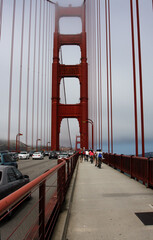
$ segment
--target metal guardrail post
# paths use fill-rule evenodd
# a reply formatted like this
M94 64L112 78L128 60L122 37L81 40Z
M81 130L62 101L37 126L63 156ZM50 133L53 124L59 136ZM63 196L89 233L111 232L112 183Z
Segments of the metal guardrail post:
M130 174L131 178L135 178L133 176L133 155L131 155L130 160Z
M147 189L149 187L150 179L150 158L148 158L147 163Z
M65 192L66 186L66 176L65 165L61 167L58 171L57 187L57 193L59 205L61 205L65 197L66 190ZM64 161L62 160L58 160L58 164Z
M44 181L40 184L39 191L39 239L41 240L45 240L45 188L46 180Z
M121 169L120 168L122 174L123 172L124 174L123 167L123 154L121 154L121 167L120 165Z

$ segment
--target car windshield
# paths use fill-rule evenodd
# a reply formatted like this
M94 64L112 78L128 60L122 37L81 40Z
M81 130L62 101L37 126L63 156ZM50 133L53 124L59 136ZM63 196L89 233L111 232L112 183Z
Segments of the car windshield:
M27 154L27 152L21 152L21 154Z
M15 160L11 157L12 156L8 154L4 154L3 157L4 161L7 162L13 162Z
M40 152L36 152L33 154L42 154Z

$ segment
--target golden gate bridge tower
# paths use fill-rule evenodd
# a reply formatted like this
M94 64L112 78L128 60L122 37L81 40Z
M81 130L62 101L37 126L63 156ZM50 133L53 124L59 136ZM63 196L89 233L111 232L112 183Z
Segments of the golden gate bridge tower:
M88 121L87 123L88 115L88 69L86 49L86 37L85 24L86 26L85 19L85 5L77 7L73 7L70 5L67 7L62 7L56 4L55 17L54 47L53 58L52 84L52 114L51 145L52 150L59 150L59 141L60 127L62 119L67 118L75 118L79 121L80 135L80 147L83 148L83 147L88 148ZM78 78L80 83L80 103L76 104L61 104L59 100L60 100L60 82L63 77L72 78ZM65 65L59 63L59 55L60 47L64 45L76 45L80 46L81 52L81 63L76 65ZM82 22L82 32L79 34L59 34L59 21L61 17L80 17Z

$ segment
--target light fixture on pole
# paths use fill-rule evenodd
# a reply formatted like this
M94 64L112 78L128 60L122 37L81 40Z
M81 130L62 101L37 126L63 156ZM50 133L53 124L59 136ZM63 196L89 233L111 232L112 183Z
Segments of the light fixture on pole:
M92 151L94 148L94 124L93 120L89 119L86 120L82 122L84 123L87 122L91 124L92 126Z
M47 142L47 152L48 150L48 144L51 142Z
M16 136L16 152L18 152L18 137L24 135L22 133L18 133Z
M38 141L41 141L41 139L37 139L36 142L36 150L37 152L38 145Z

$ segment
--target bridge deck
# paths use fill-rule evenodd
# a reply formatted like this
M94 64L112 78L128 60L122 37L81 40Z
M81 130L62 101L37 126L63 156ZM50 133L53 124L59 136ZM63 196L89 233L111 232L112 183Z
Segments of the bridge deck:
M148 240L152 240L153 232L153 225L144 225L140 219L134 214L141 212L153 213L153 210L150 205L153 204L153 190L145 188L147 187L104 164L102 165L102 169L97 168L92 164L88 162L79 163L79 166L72 206L66 239L71 240L85 239L92 240L111 240L115 239L120 240L126 239ZM151 215L153 221L153 214L152 216Z

